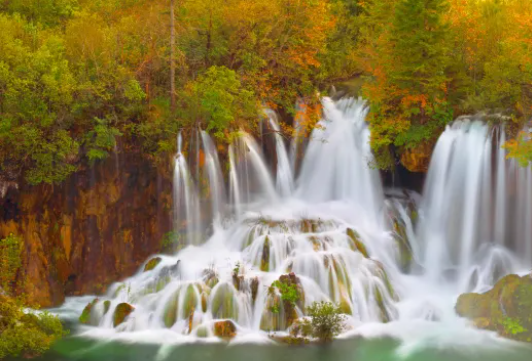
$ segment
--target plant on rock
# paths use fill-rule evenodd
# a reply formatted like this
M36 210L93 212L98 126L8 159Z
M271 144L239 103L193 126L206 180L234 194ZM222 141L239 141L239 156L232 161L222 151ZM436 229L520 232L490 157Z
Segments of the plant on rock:
M320 342L331 342L335 336L336 336L342 331L343 327L344 318L339 307L330 302L325 302L314 302L311 306L307 307L307 313L311 318L312 336L320 340Z

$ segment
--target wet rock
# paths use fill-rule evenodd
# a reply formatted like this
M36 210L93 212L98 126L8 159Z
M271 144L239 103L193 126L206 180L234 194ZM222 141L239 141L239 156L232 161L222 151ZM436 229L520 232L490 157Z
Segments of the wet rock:
M156 257L154 258L153 258L147 262L144 268L144 272L146 272L150 271L154 269L159 265L162 260L160 257Z
M167 165L153 166L153 162L142 154L120 150L120 171L117 172L114 156L89 168L82 168L62 183L52 187L48 185L31 186L22 182L17 189L10 189L4 198L0 197L0 240L13 233L23 240L22 255L24 270L17 281L18 291L24 294L29 305L38 304L42 307L50 307L62 304L66 296L88 294L100 294L106 291L107 285L133 275L149 256L160 251L162 237L172 229L172 220L165 215L172 206L172 172Z
M106 300L105 302L104 300L104 315L108 313L109 310L111 305L111 301L110 300Z
M224 320L222 321L218 321L214 323L214 334L218 337L224 339L230 339L236 336L236 332L237 330L235 324L230 320Z
M116 308L114 312L113 319L113 323L114 327L116 327L124 322L125 320L135 309L134 307L127 303L120 303Z
M269 337L275 342L290 346L299 346L306 345L311 343L310 339L303 337L295 337L291 335L286 336L270 335Z
M434 146L434 142L424 142L414 148L405 149L402 153L400 160L404 167L411 172L416 172L427 173L430 161L430 160Z
M357 251L361 253L364 257L369 258L367 250L364 244L360 239L360 235L357 232L350 228L349 227L346 231L347 235L352 241L353 242L352 249Z
M296 320L295 320L289 329L289 332L292 337L311 337L312 335L312 329L311 320L307 318L300 318Z
M86 305L79 318L79 322L82 324L86 324L87 325L91 324L91 316L93 308L98 302L100 300L97 298L92 301Z
M218 274L214 268L215 267L211 267L206 269L203 271L203 281L205 285L212 289L213 288L218 284L219 280Z
M460 316L469 318L476 327L489 330L495 331L500 335L514 340L526 342L532 342L532 280L530 276L520 277L516 275L510 275L503 278L489 291L483 294L470 293L461 295L458 299L455 309Z
M180 273L180 260L177 260L176 264L175 264L171 266L167 266L163 267L159 274L159 278L166 278L164 277L174 278L179 277Z
M218 285L212 292L212 298L211 307L214 318L219 319L238 319L239 310L238 307L237 295L237 291L232 284L227 283L223 283Z
M260 270L264 272L268 272L269 270L270 256L270 241L268 237L266 237L264 241L262 255L261 261Z

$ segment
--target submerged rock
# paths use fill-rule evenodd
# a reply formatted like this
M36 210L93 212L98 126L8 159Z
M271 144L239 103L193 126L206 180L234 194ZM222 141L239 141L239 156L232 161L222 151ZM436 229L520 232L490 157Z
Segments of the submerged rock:
M218 321L214 323L214 333L217 337L225 339L230 339L236 336L236 332L237 330L235 324L230 320L225 320L221 321Z
M114 327L116 327L124 322L125 320L135 309L134 307L127 303L120 303L116 308L114 312L113 319L113 323Z
M144 268L144 272L146 272L150 271L154 269L159 265L162 260L160 257L156 257L154 258L153 258L147 262Z
M495 331L500 335L504 337L519 341L532 342L532 278L529 276L520 277L516 275L509 275L497 282L493 289L483 294L470 293L461 295L458 299L456 306L456 312L461 316L471 319L475 326L482 329Z

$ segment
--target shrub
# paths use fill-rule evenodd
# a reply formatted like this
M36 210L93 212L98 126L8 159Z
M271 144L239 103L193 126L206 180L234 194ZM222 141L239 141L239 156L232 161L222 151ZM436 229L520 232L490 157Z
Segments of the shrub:
M307 313L311 318L312 336L317 338L322 342L329 342L340 333L343 327L344 318L339 307L329 302L314 302L311 306L307 307Z
M21 306L13 300L4 296L0 296L0 359L10 356L22 356L26 358L37 356L45 352L51 345L56 340L66 335L60 320L56 317L46 312L38 314L24 312Z

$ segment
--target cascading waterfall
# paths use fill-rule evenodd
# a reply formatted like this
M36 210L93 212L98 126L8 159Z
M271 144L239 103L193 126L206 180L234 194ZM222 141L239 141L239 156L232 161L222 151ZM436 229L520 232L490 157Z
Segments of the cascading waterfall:
M186 236L189 246L172 256L160 255L150 261L134 276L111 287L108 293L94 304L85 334L96 337L124 337L131 340L143 340L148 333L158 342L174 342L178 335L180 339L212 339L216 336L266 335L271 332L285 332L302 320L307 306L316 301L330 301L338 304L347 317L347 329L366 336L389 335L408 341L412 339L434 341L440 329L465 334L468 340L479 333L456 316L453 309L456 296L465 290L484 290L500 277L532 262L532 169L518 167L514 161L508 160L500 145L504 143L504 130L492 131L488 125L476 120L458 120L443 133L435 148L418 214L413 196L390 191L386 200L378 172L371 167L373 159L369 146L369 130L365 120L368 110L363 100L323 98L323 118L306 145L303 159L296 162L299 142L293 141L289 157L274 112L267 112L269 125L275 134L276 170L274 175L254 137L244 132L227 149L228 171L224 178L214 141L204 131L196 134L196 153L187 158L196 159L195 176L191 176L180 135L175 163L174 194L176 229ZM131 314L116 325L118 306L125 303L131 306ZM284 299L283 287L295 288L298 299L290 303ZM204 230L214 224L212 236Z
M423 254L419 256L421 266L433 282L440 282L445 278L455 283L458 292L485 291L505 274L522 271L531 264L531 240L530 225L532 221L530 185L532 181L530 168L517 167L514 160L507 160L503 145L506 140L503 126L491 130L489 124L473 119L462 119L457 121L442 134L436 146L427 177L421 211L422 215L416 237Z

